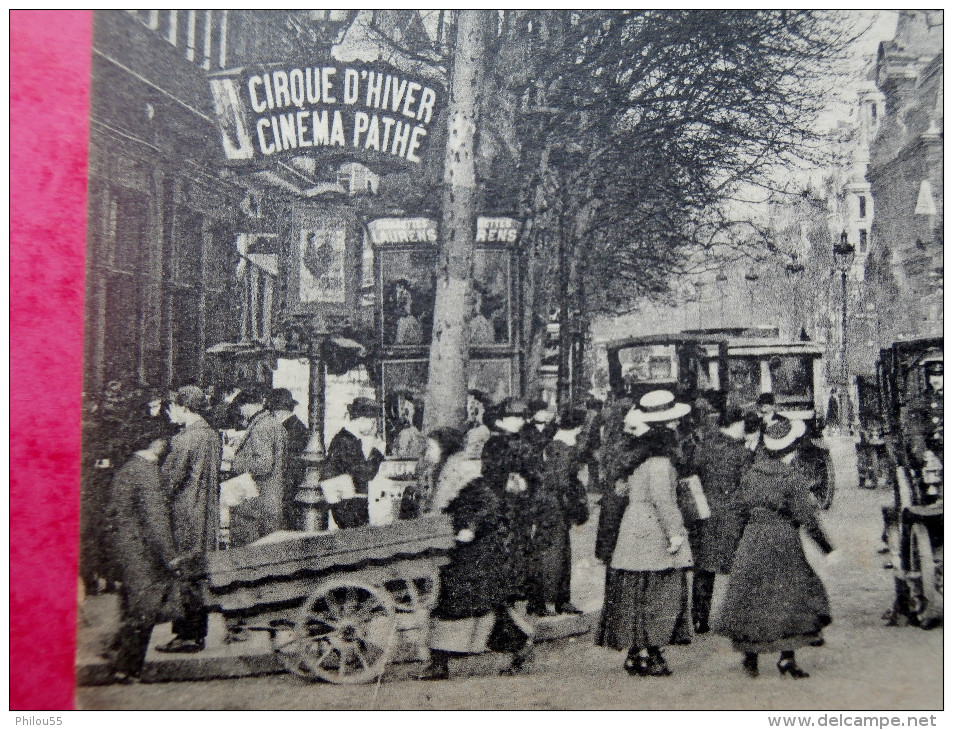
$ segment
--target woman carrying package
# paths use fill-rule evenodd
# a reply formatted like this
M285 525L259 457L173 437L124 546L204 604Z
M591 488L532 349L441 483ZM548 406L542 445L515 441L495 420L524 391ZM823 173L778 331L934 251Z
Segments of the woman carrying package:
M637 420L649 427L636 437L637 457L631 464L632 470L615 484L616 490L628 497L608 571L603 620L598 643L618 650L629 649L623 668L632 676L666 676L671 674L660 648L669 644L687 627L688 603L688 570L693 564L683 520L676 500L677 473L673 464L677 450L676 423L691 410L687 404L676 403L671 391L657 390L646 394L626 417L627 429L633 431Z

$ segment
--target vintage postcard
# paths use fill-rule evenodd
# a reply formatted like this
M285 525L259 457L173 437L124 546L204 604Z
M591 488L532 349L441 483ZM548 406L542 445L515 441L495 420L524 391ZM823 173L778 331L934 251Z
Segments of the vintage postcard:
M82 709L578 709L755 710L827 724L870 714L921 724L942 707L943 629L943 12L927 10L162 10L96 10L93 25L89 147L77 697Z

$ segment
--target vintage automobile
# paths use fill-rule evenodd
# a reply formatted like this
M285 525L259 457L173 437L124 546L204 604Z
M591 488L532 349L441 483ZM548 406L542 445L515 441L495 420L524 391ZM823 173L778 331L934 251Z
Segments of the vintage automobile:
M898 342L882 350L877 365L881 412L887 456L881 469L894 471L882 477L893 485L893 504L883 507L885 532L894 570L896 594L895 604L886 617L891 624L913 623L923 628L932 628L943 619L943 395L942 374L943 338L929 338Z
M805 440L798 457L813 481L812 490L822 508L827 509L832 503L835 487L833 463L821 440L824 411L821 360L825 351L813 341L781 341L777 328L759 327L683 331L675 334L638 336L606 343L610 387L615 395L636 398L651 390L660 388L671 389L679 399L692 403L702 397L718 409L729 407L753 410L759 395L773 392L779 415L807 421L810 437Z

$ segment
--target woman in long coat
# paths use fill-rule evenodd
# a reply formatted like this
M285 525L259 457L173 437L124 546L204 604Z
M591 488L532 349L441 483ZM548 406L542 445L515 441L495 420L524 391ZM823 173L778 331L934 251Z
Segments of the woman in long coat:
M532 557L529 567L529 602L526 611L532 615L552 615L547 604L553 604L556 614L578 614L583 613L571 603L571 526L583 524L588 518L588 503L586 491L578 476L580 466L576 443L580 431L585 422L585 412L578 410L569 410L560 415L558 428L553 438L543 449L543 472L538 487L532 497L536 528L533 532Z
M638 409L626 417L631 420L635 417L650 425L649 430L638 437L639 461L624 481L616 483L628 497L608 571L603 620L598 643L618 650L629 649L624 667L632 676L667 676L671 673L661 653L661 647L673 642L688 605L688 569L693 564L683 520L676 501L676 474L674 460L677 448L677 438L672 428L690 409L688 405L677 403L669 391L651 391L640 400Z
M795 649L822 643L821 630L831 622L830 606L824 586L807 561L799 535L802 526L826 555L833 550L818 521L816 505L800 472L792 464L798 439L806 432L804 421L780 419L768 426L763 435L764 454L742 478L740 495L745 527L735 555L724 603L715 625L716 632L732 638L734 650L744 653L743 667L750 676L758 675L758 653L780 652L779 671L794 678L809 676L795 662Z
M749 466L753 454L745 445L745 426L743 414L735 409L722 414L719 420L720 429L706 434L693 451L689 470L699 477L711 513L708 518L689 525L689 540L695 563L692 608L695 633L709 632L709 616L716 573L726 575L730 573L733 557L744 526L739 514L737 496L742 476Z
M483 453L483 475L469 483L445 508L452 520L456 541L448 562L440 571L440 592L433 613L430 637L431 661L420 678L435 680L449 678L449 658L454 654L478 653L488 648L513 654L510 671L517 671L526 660L532 631L512 610L513 601L522 595L525 581L525 557L528 551L531 525L527 521L531 514L527 494L530 474L518 433L523 421L519 405L507 406L497 423L498 428L505 420L507 428L488 441Z

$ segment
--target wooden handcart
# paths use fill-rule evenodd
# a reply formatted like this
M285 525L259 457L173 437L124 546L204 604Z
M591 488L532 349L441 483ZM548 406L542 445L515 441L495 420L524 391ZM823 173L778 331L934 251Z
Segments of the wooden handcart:
M254 544L209 555L205 602L209 609L221 612L227 618L242 618L249 629L268 631L277 657L287 670L301 677L336 683L365 683L381 676L390 661L427 657L426 639L429 614L439 587L439 568L454 540L449 518L444 515L428 515L417 519L330 532L311 533L291 532L275 533Z

